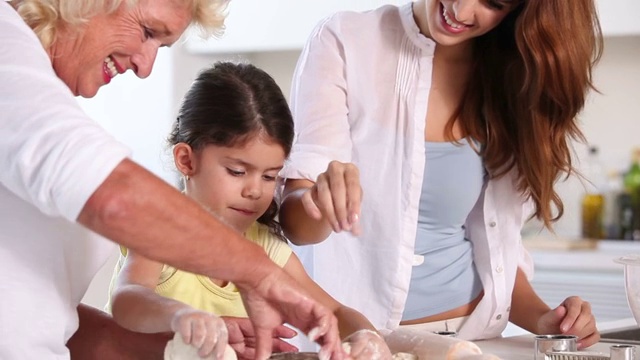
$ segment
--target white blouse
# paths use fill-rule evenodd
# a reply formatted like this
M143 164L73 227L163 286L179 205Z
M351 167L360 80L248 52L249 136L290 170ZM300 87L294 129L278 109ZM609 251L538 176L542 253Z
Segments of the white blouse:
M347 233L332 234L326 241L316 245L296 248L308 272L319 284L339 301L364 313L378 329L393 329L398 326L405 305L413 263L418 211L425 159L424 132L435 45L433 41L420 34L409 3L401 7L387 5L365 13L346 12L338 13L322 21L313 32L300 57L293 80L291 106L296 124L296 139L290 159L282 173L284 177L315 180L331 160L356 163L359 168L364 195L361 217L362 235L356 238ZM532 262L521 243L520 228L532 209L530 203L515 189L513 172L489 182L466 221L466 230L474 248L474 259L484 287L484 297L458 333L464 339L490 338L500 335L507 323L517 267L532 275Z
M70 90L55 74L50 60L36 36L7 2L0 1L0 128L0 295L0 359L43 359L68 360L70 356L66 343L78 327L78 314L76 309L95 274L115 250L114 244L77 223L76 219L89 198L120 162L130 155L130 150L118 142L96 123L85 115Z

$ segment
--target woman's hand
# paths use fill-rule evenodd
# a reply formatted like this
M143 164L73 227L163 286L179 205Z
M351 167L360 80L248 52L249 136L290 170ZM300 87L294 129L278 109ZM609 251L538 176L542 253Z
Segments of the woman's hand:
M235 351L239 359L254 359L256 354L256 336L251 322L249 318L227 317L222 317L227 326L228 334L228 340L229 344ZM281 339L292 339L298 332L286 326L282 325L275 328L273 332L272 343L272 352L297 352L298 348Z
M228 342L228 334L227 327L224 321L220 318L211 313L201 311L191 308L184 308L179 310L175 313L171 322L171 329L182 336L184 343L189 344L198 349L198 355L203 358L215 353L216 358L223 358L226 346Z
M573 296L566 299L556 308L542 315L538 321L538 334L559 334L574 335L578 336L578 348L581 349L592 345L599 341L600 335L596 327L595 318L591 311L591 307L589 303L576 296Z
M264 277L254 276L254 280L259 279L257 285L251 286L236 282L253 326L256 339L255 351L257 360L266 360L272 352L272 344L273 330L284 323L288 323L304 332L310 339L321 345L320 356L325 359L343 360L346 354L342 351L338 330L337 319L331 310L312 299L307 293L302 291L299 284L292 277L276 266Z
M391 352L383 338L376 332L371 330L364 329L355 332L347 337L343 342L343 346L349 355L351 359L358 360L391 360L392 356Z
M332 161L325 172L319 175L314 185L305 192L302 197L302 203L306 212L311 217L317 220L325 219L330 225L334 232L346 231L350 231L355 235L360 235L360 227L358 222L360 214L360 207L362 199L362 189L360 184L358 167L351 163L343 163L336 161Z

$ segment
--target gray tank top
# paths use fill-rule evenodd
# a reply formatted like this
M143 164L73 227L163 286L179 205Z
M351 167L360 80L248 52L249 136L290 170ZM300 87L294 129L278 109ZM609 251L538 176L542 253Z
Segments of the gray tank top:
M447 142L426 142L426 158L423 183L419 209L418 226L414 253L425 260L420 264L413 266L409 292L403 315L403 320L412 320L441 313L469 303L479 295L482 290L482 285L473 261L472 243L465 237L464 225L468 215L480 196L484 180L484 169L481 158L466 140L461 140L459 144Z

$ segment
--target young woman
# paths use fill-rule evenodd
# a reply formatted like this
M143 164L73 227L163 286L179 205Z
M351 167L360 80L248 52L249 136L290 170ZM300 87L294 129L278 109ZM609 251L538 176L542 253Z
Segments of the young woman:
M520 227L532 214L549 226L562 214L562 203L553 187L556 180L572 171L569 140L582 138L575 119L591 86L591 68L600 55L601 37L593 0L419 0L400 7L387 6L365 13L342 12L322 21L311 36L299 60L293 82L292 106L298 137L283 175L287 180L280 218L285 233L294 244L318 244L299 251L311 276L336 299L364 313L376 327L394 329L400 324L436 330L455 330L466 340L499 336L509 320L534 333L578 334L581 348L600 339L588 303L571 296L552 311L531 289L532 261L521 244Z
M271 259L302 285L314 299L331 309L337 317L341 335L350 343L353 359L390 359L391 355L385 343L368 320L359 313L338 303L311 280L285 240L275 219L279 208L274 198L279 173L290 151L294 134L292 117L287 103L275 81L263 71L251 65L221 62L200 74L186 95L169 140L172 145L175 165L184 178L184 193L198 202L213 215L262 247ZM181 334L185 342L199 348L201 357L209 355L223 337L221 321L217 316L248 317L239 292L234 284L222 279L193 274L146 258L135 252L124 253L116 269L117 278L112 295L112 311L115 321L129 329L142 332L176 331Z

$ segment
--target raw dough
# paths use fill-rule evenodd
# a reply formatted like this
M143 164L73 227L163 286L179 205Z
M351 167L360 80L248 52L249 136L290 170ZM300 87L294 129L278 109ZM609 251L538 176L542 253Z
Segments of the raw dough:
M393 354L392 360L419 360L417 356L413 354L409 353L402 352L398 352L398 353ZM347 354L350 354L351 350L351 346L348 342L343 342L342 345L343 348Z
M417 356L413 354L409 353L399 352L394 354L393 355L392 360L419 360Z
M474 355L482 355L480 348L472 342L466 341L456 338L438 335L428 331L416 329L410 329L402 327L385 336L385 340L393 353L398 353L400 352L414 354L419 360L463 360Z
M213 354L203 359L198 354L198 349L188 344L184 343L182 337L179 333L175 333L174 338L167 343L164 353L164 360L216 360ZM232 347L227 344L224 355L224 360L237 360L237 356Z

